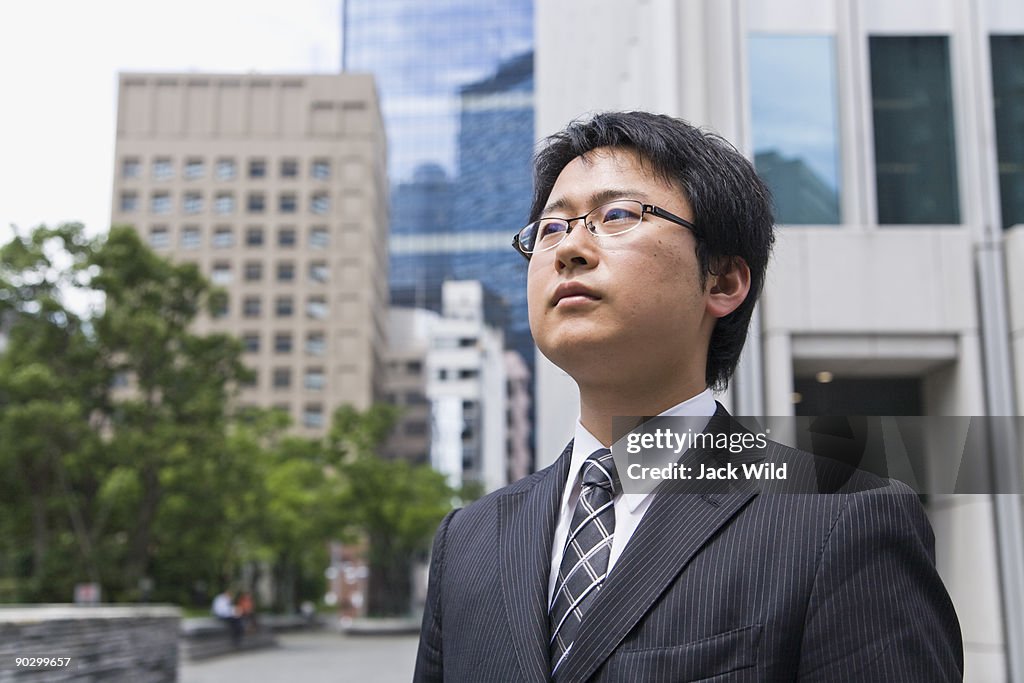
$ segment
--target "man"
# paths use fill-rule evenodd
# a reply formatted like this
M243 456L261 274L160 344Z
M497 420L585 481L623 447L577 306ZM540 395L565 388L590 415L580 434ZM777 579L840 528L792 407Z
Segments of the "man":
M613 443L613 416L685 416L716 425L729 417L709 391L724 388L735 367L762 284L773 239L769 194L747 160L722 140L669 117L635 112L601 114L552 136L537 156L531 222L514 239L518 250L530 259L527 285L531 329L540 352L574 378L580 390L580 415L574 439L553 465L444 518L435 539L416 672L417 681L946 681L962 679L962 644L956 615L934 567L933 536L918 500L905 486L843 475L844 493L821 495L768 494L753 486L726 484L691 493L622 493L621 474L606 449ZM814 457L770 445L759 457L792 460L794 477L816 478ZM685 457L706 463L730 454L692 451Z
M233 646L240 647L244 626L243 622L234 603L234 598L231 588L226 588L223 592L219 593L214 599L211 608L213 615L226 624L230 632Z

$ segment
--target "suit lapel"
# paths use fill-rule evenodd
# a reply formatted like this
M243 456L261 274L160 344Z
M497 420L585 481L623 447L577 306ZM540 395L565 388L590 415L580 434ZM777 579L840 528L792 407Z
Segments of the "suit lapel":
M502 599L511 628L512 641L525 681L548 681L550 669L548 649L548 628L547 607L552 545L558 512L571 458L572 446L571 441L559 458L533 487L523 492L503 496L498 502L498 540Z
M757 486L733 486L722 482L717 484L673 486L658 492L591 607L578 632L573 651L566 660L558 675L559 681L583 681L592 676L629 632L644 616L659 597L712 536L732 519L758 492ZM711 460L716 454L711 451L690 450L683 458L695 463ZM707 431L729 419L728 413L720 406Z

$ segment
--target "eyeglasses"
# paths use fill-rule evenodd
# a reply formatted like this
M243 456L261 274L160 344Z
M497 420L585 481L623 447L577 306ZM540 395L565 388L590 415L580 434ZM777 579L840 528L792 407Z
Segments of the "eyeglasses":
M582 219L588 231L596 237L607 237L621 235L634 229L641 224L648 213L687 228L696 236L699 232L694 224L659 207L636 200L616 200L593 209L584 215L573 218L542 218L529 224L520 230L513 239L513 247L529 260L533 253L552 249L562 242L571 231L573 223Z

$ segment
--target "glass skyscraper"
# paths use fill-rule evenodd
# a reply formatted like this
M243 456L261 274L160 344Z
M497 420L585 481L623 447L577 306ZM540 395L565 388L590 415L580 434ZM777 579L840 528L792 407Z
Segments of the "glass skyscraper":
M533 0L513 0L497 3L487 0L342 0L342 70L368 72L376 76L388 140L388 170L391 186L391 303L440 310L440 284L447 279L480 279L487 292L487 319L504 329L507 347L518 350L532 369L534 349L526 317L525 282L526 261L511 248L512 235L528 220L531 186L531 159L534 143L533 110Z

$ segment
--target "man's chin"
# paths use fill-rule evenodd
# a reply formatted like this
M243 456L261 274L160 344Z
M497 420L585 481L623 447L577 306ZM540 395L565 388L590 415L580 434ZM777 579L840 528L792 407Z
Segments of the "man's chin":
M571 339L562 340L558 343L537 347L548 360L578 381L584 376L588 376L595 372L610 373L623 366L622 362L627 352L621 345L613 344L608 341L584 336L575 336Z

